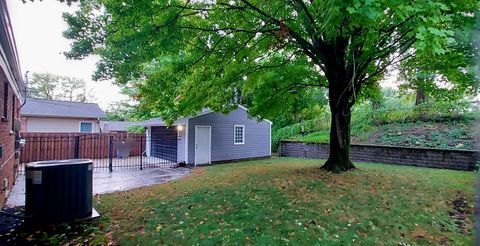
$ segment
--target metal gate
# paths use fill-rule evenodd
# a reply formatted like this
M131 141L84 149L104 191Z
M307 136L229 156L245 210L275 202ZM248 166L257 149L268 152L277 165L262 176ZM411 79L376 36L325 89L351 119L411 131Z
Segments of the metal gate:
M152 138L148 138L143 134L107 133L77 134L78 133L24 133L22 137L25 141L20 154L20 163L24 164L37 161L59 160L77 158L92 159L95 170L107 170L111 172L115 170L152 168L157 167L171 167L177 165L177 151L176 146L166 144L160 139ZM154 156L149 153L151 149L155 149L157 153L162 153Z

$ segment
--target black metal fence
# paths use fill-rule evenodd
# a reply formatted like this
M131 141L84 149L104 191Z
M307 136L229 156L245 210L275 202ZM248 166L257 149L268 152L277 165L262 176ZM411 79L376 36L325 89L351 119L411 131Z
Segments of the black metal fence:
M20 156L20 161L21 165L19 171L23 171L24 164L37 161L59 160L80 158L83 159L92 159L95 170L106 170L110 171L128 169L138 169L158 167L171 167L177 165L177 145L167 144L160 138L147 138L144 134L104 133L81 134L75 133L24 133L25 144L23 145Z

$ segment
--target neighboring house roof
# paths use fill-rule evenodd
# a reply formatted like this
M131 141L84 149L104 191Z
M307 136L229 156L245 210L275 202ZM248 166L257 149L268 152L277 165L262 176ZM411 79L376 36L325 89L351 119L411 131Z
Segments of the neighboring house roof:
M21 116L39 116L50 117L73 118L104 118L105 114L96 103L85 103L65 101L48 100L40 99L27 98L26 103L21 109Z
M127 131L129 126L135 126L135 123L133 122L119 121L101 121L100 124L101 127L103 132L108 132L117 131L115 132L123 131Z
M25 87L20 69L18 57L15 40L7 7L5 0L0 0L0 74L2 70L4 76L0 76L2 80L5 79L9 82L14 92L19 99L23 102L23 94L25 91Z
M155 119L150 119L142 122L136 123L136 125L143 126L164 126L166 125L164 121L160 118L153 118ZM207 114L215 112L209 109L204 109L204 110L196 115L182 118L179 119L172 124L173 125L185 124L186 120L189 119L198 117ZM244 110L248 112L248 108L242 105L238 105L238 108ZM270 124L274 124L269 120L265 119L262 121L266 121Z

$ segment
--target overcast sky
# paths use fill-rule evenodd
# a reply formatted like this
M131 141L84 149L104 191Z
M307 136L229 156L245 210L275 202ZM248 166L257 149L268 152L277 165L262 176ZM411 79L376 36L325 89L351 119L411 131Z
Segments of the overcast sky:
M91 76L95 68L95 64L98 58L92 57L79 61L66 59L62 52L69 50L70 41L62 37L62 32L67 29L67 25L62 18L62 12L74 12L77 7L60 3L59 1L49 0L30 2L23 4L21 0L7 0L7 3L18 50L22 73L27 71L34 72L48 72L61 75L80 78L86 80L89 87L93 89L95 100L102 108L106 108L110 103L120 100L126 96L121 95L119 87L115 86L110 82L102 81L96 82L92 81Z
M110 82L104 81L95 82L90 78L95 68L95 64L98 58L92 57L79 61L66 59L62 52L69 50L70 41L62 37L62 32L68 28L62 17L62 12L72 12L76 10L77 6L68 6L58 1L48 0L29 2L23 4L21 0L7 0L9 10L16 41L22 72L28 71L33 72L48 72L60 75L75 77L85 79L89 87L93 89L95 100L104 109L111 103L126 98L126 96L120 94L120 89ZM382 86L396 87L396 76L392 76L387 78L383 81Z

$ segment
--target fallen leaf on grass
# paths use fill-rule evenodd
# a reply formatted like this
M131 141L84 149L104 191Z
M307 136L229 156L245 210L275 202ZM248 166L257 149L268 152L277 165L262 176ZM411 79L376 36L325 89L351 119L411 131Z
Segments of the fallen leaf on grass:
M425 237L427 233L426 231L418 227L412 232L411 236L416 239L420 239L425 238Z

